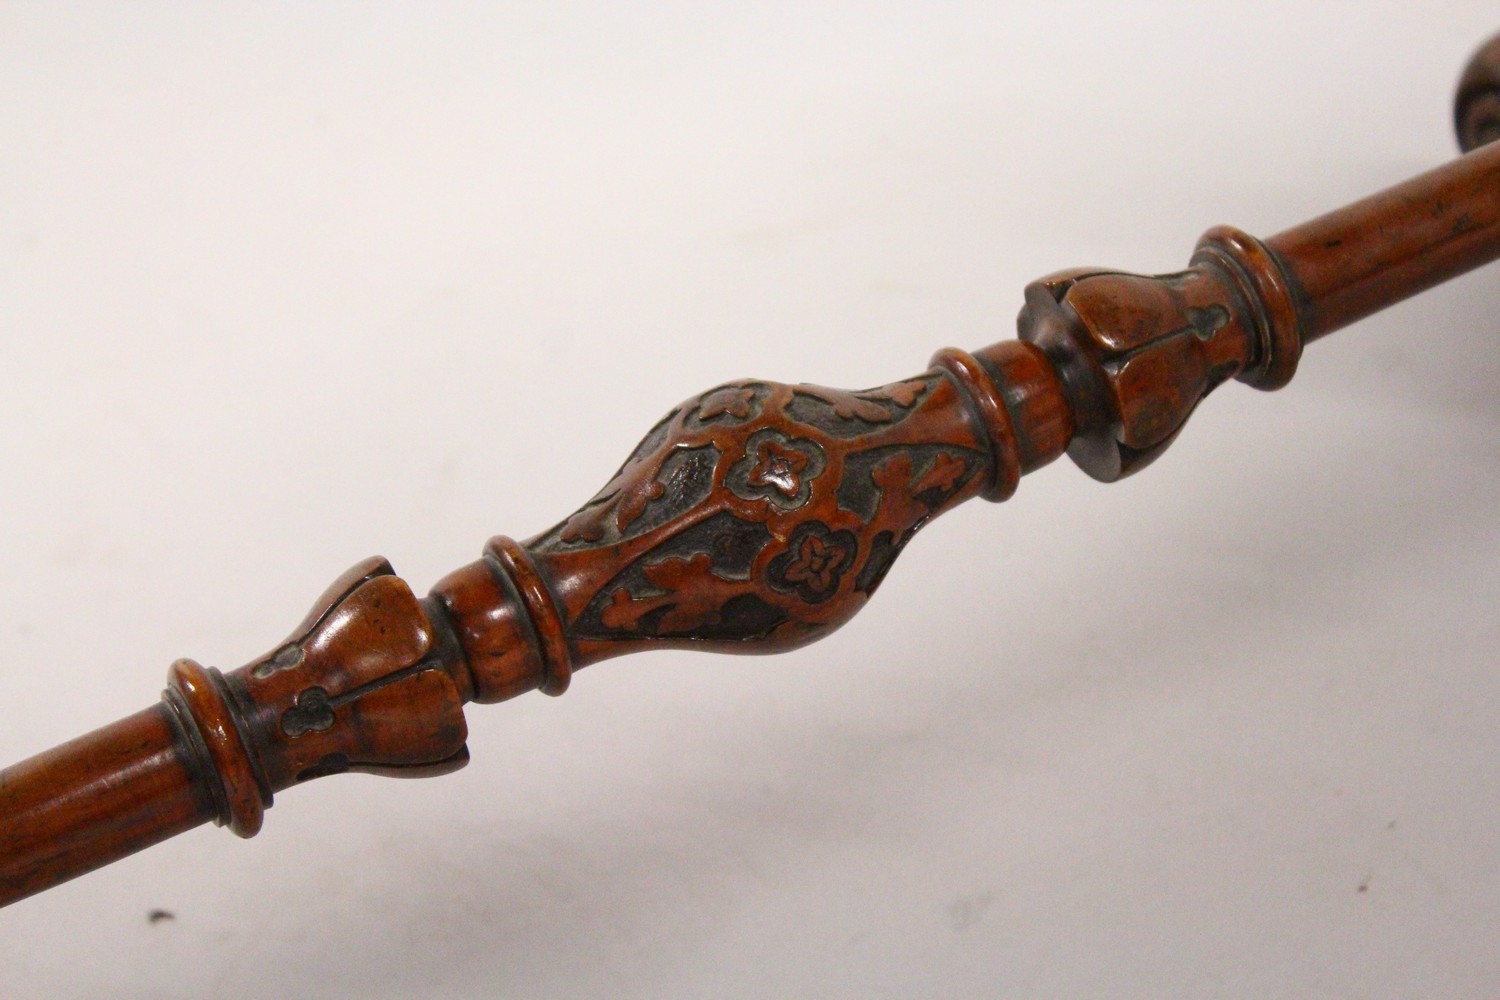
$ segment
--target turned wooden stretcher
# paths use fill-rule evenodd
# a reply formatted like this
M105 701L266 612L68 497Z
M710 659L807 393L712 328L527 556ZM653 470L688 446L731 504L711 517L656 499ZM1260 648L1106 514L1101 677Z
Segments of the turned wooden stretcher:
M468 760L464 704L502 701L533 690L562 695L576 670L608 658L662 647L760 654L794 649L840 628L871 598L905 545L929 520L970 498L1008 499L1024 475L1066 454L1091 476L1108 483L1144 468L1171 444L1201 400L1231 379L1265 391L1287 385L1307 344L1500 255L1500 144L1485 145L1500 135L1500 45L1480 52L1463 77L1456 106L1462 158L1264 240L1225 226L1207 231L1183 271L1154 277L1097 268L1059 272L1027 287L1017 338L969 352L945 347L922 372L875 388L852 391L751 380L727 383L690 397L658 422L597 496L553 528L529 539L493 538L481 556L419 597L380 559L366 560L337 579L289 636L256 660L228 673L180 659L158 704L0 772L0 904L15 901L208 821L252 837L278 791L346 770L411 777L447 773Z

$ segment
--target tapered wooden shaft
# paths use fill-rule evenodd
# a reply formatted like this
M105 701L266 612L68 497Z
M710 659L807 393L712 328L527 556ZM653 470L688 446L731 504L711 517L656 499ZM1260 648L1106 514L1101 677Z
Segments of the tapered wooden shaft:
M366 560L336 580L289 639L227 676L185 660L172 666L165 703L0 772L0 905L55 884L210 819L250 837L276 792L313 778L353 770L401 776L445 773L466 761L464 702L496 702L533 690L562 694L576 669L627 653L667 647L741 653L779 652L814 641L844 624L871 598L905 544L931 519L971 497L1006 500L1024 475L1066 453L1089 474L1107 482L1140 470L1165 451L1205 396L1232 379L1272 390L1292 379L1306 343L1500 255L1500 144L1263 241L1227 226L1208 231L1181 272L1153 277L1097 268L1066 271L1028 285L1017 338L970 353L943 348L924 372L860 392L749 379L717 386L685 400L654 426L603 490L570 517L524 542L496 536L478 560L448 575L420 601L382 559ZM1466 76L1458 116L1465 139L1500 133L1500 51L1491 48Z
M0 906L121 858L212 819L215 813L213 802L196 774L191 752L169 708L162 703L0 771Z
M1495 258L1500 252L1500 143L1480 147L1452 163L1269 238L1265 243L1282 260L1303 313L1305 344Z

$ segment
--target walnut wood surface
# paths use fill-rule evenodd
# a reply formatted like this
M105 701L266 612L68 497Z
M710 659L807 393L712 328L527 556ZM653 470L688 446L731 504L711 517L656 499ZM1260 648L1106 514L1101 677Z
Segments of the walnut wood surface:
M215 812L207 784L203 781L181 722L166 704L159 704L0 771L0 898L9 901L45 889L65 879L92 870L207 821Z
M254 661L225 675L187 660L173 664L162 704L0 772L0 904L13 901L211 819L245 837L255 834L276 792L319 776L355 770L405 777L445 773L466 761L464 702L497 702L535 689L561 695L577 669L612 657L659 647L760 654L792 649L832 633L869 601L904 546L930 520L973 496L1002 502L1025 474L1066 453L1091 476L1109 482L1144 468L1170 445L1202 399L1231 378L1265 390L1287 384L1307 342L1500 255L1500 145L1482 146L1447 165L1264 241L1227 226L1208 231L1181 272L1150 277L1094 267L1057 273L1027 287L1016 339L974 351L940 350L925 370L878 387L854 391L747 379L711 387L669 410L595 496L550 529L521 543L503 535L419 600L383 559L367 559L334 582L290 636ZM1460 90L1457 118L1464 143L1496 134L1495 47L1478 55Z

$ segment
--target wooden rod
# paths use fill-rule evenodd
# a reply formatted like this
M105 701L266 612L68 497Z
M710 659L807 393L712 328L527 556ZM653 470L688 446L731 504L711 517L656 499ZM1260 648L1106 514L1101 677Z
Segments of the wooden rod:
M1288 273L1305 316L1305 344L1500 256L1500 202L1494 194L1500 189L1500 145L1486 145L1450 163L1387 190L1283 232L1266 241L1269 248L1279 256Z
M1064 271L1027 286L1017 338L974 351L940 349L923 371L880 387L855 391L753 380L726 383L691 396L651 429L612 479L575 513L524 542L501 536L420 600L383 559L367 559L334 581L288 638L228 675L184 659L171 667L164 703L0 772L0 905L212 819L242 836L254 835L276 791L347 770L409 777L445 773L467 761L465 702L498 702L533 690L562 695L577 669L616 656L664 647L750 654L790 650L832 633L865 605L909 540L931 519L973 497L1005 501L1025 475L1066 453L1090 475L1109 482L1144 468L1171 444L1203 398L1231 380L1274 390L1294 377L1305 343L1500 255L1500 147L1495 145L1262 242L1228 226L1208 230L1183 271L1154 277L1098 268ZM1500 50L1491 45L1466 75L1457 114L1464 140L1500 134Z
M0 906L116 860L208 821L215 815L214 805L196 774L193 758L168 707L159 704L0 771Z

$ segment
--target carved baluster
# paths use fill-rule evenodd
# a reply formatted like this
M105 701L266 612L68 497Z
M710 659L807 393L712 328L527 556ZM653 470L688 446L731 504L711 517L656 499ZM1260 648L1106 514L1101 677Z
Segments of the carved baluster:
M1172 443L1201 399L1232 377L1262 389L1280 388L1294 375L1303 340L1301 320L1280 262L1257 239L1237 230L1220 226L1204 235L1187 271L1154 277L1094 269L1066 271L1029 285L1018 323L1021 338L1042 348L1058 368L1078 427L1067 452L1084 471L1107 483L1144 468Z
M850 618L872 595L902 548L928 520L975 494L1003 500L1023 472L1061 455L1071 422L1058 381L1040 350L1013 343L976 357L952 349L938 353L932 370L905 381L857 392L752 380L725 384L689 399L656 424L611 481L573 516L523 544L503 536L491 540L482 559L448 576L434 589L467 657L476 699L493 702L536 688L556 695L566 689L574 668L655 645L750 653L787 650L824 636Z
M162 704L0 772L0 905L28 895L210 820L248 838L256 833L276 791L321 775L351 770L400 776L447 773L467 761L464 695L450 670L465 676L445 635L433 629L423 607L383 559L371 558L347 571L326 591L297 630L267 655L227 675L185 659L173 664Z
M576 669L613 656L661 646L748 653L785 651L831 633L869 601L902 548L925 523L969 497L1006 500L1022 476L1066 452L1091 475L1108 482L1138 470L1162 454L1206 395L1233 377L1263 390L1287 384L1306 344L1377 309L1500 256L1500 143L1262 242L1229 227L1206 233L1185 271L1153 277L1099 269L1073 270L1031 284L1019 321L1020 339L975 351L940 350L925 373L873 389L854 392L762 381L731 382L693 397L658 422L606 486L570 518L523 543L497 536L478 560L446 577L420 602L382 559L367 560L336 581L293 635L265 656L227 675L184 659L173 666L164 703L0 772L0 905L44 888L211 819L249 837L279 789L347 769L399 775L444 773L466 761L464 701L496 702L534 689L560 695ZM1460 94L1457 117L1465 148L1500 134L1500 41L1476 55Z

